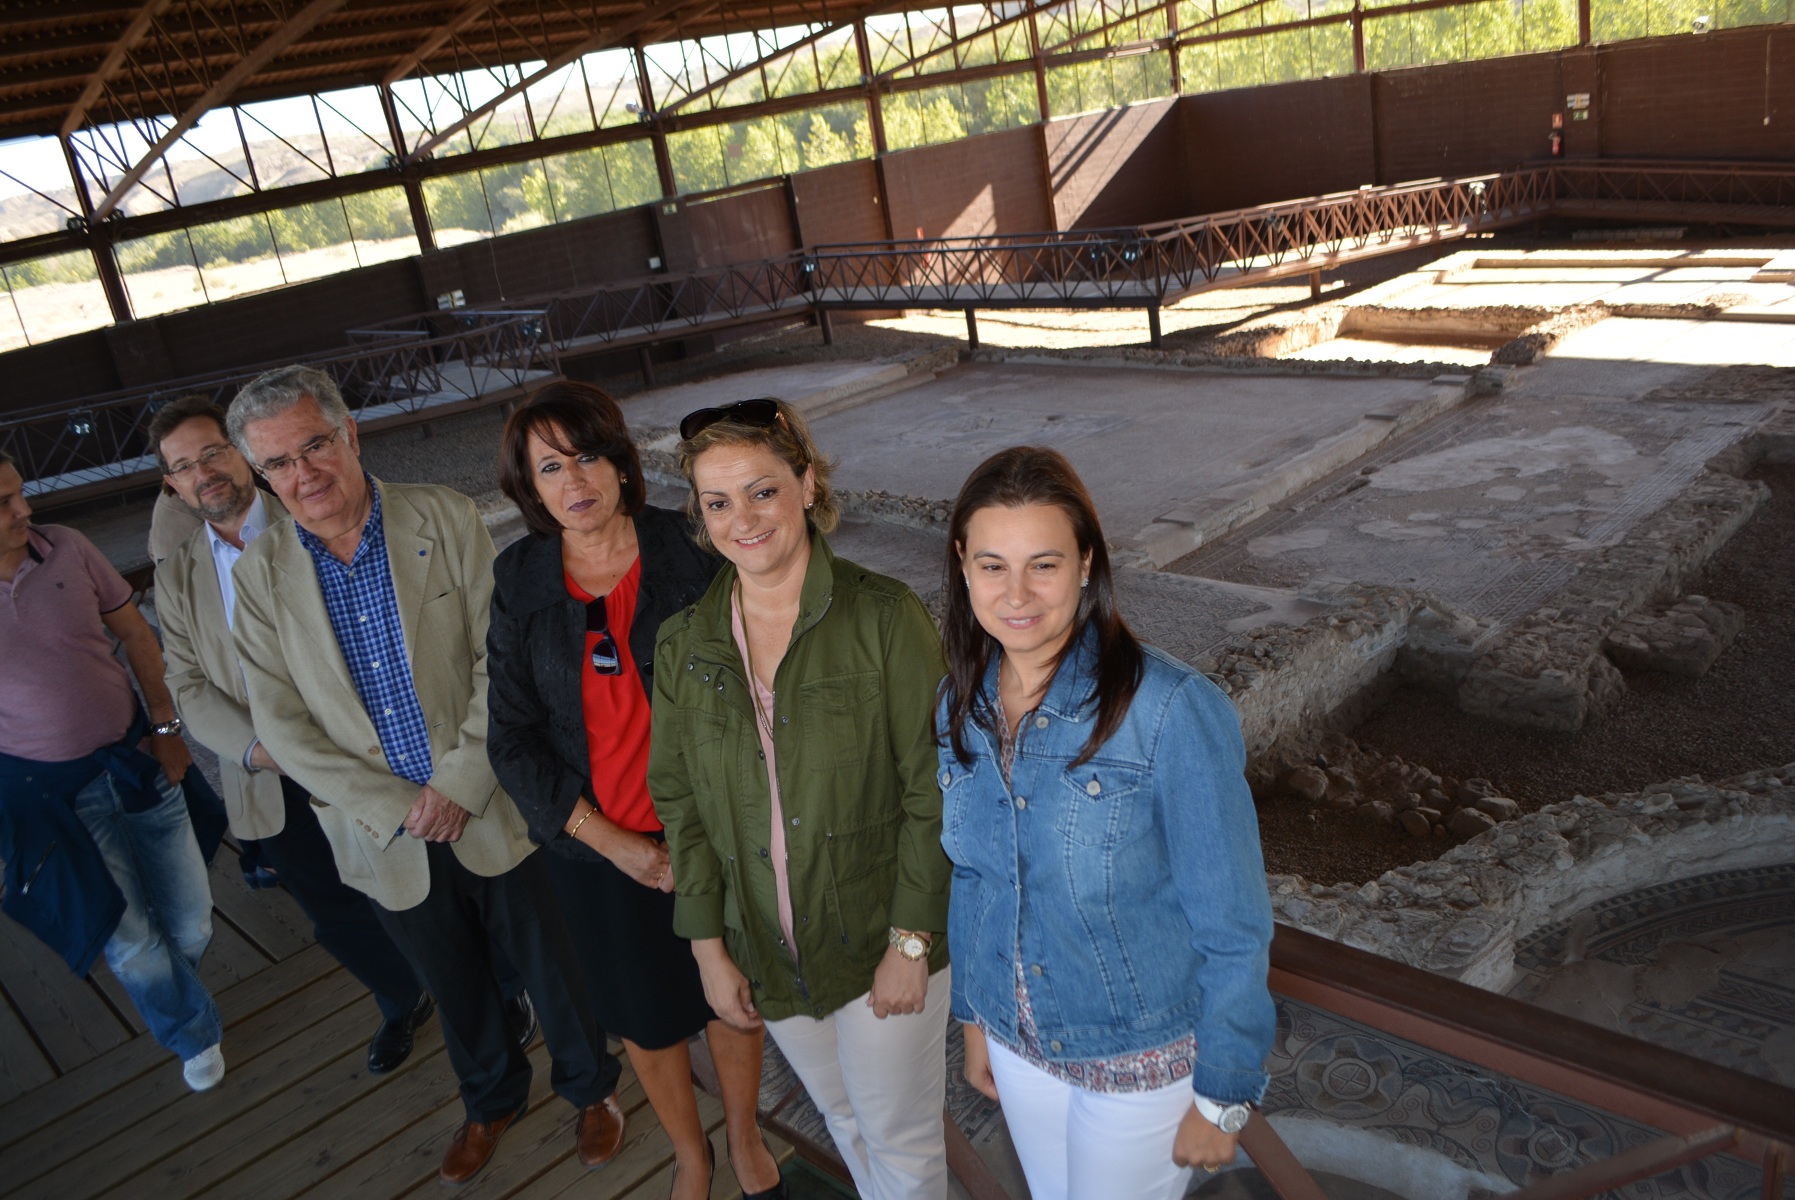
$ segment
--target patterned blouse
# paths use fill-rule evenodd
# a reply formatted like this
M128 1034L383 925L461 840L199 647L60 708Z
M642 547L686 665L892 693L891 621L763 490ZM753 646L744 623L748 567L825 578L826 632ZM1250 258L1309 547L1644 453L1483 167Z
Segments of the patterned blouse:
M981 1024L984 1034L1033 1066L1063 1082L1097 1093L1136 1093L1161 1089L1190 1078L1196 1057L1195 1034L1187 1034L1168 1044L1147 1050L1105 1058L1056 1062L1047 1058L1038 1032L1026 986L1022 953L1019 943L1014 954L1015 990L1017 1005L1017 1045L996 1036ZM999 758L1007 786L1019 741L1015 726L1010 722L998 696L995 706L1000 728ZM1021 724L1026 729L1032 712L1024 715Z

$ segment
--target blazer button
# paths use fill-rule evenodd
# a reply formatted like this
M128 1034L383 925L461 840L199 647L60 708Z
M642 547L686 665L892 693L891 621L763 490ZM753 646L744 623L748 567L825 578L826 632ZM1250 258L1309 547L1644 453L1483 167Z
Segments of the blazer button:
M369 747L367 753L372 756L378 756L381 752L379 747Z

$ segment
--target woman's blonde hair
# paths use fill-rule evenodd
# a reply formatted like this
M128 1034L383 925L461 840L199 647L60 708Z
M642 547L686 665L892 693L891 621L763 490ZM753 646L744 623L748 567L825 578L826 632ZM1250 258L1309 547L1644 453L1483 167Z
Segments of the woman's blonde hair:
M765 446L801 479L806 467L812 471L814 484L813 502L806 515L813 528L826 535L834 531L840 520L840 506L830 482L835 463L818 450L802 414L783 400L776 400L777 418L766 426L748 424L725 417L707 425L690 438L681 440L677 449L679 467L688 484L687 511L693 526L695 539L706 549L715 550L703 521L694 476L694 463L702 453L719 446Z

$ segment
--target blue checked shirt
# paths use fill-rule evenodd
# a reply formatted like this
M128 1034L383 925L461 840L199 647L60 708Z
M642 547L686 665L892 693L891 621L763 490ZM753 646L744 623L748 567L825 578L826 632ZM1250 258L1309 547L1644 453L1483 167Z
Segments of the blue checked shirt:
M312 557L331 625L358 693L378 735L390 771L422 787L432 777L433 767L427 724L418 701L408 659L385 540L380 492L370 477L372 509L351 562L346 565L330 553L323 542L299 526L297 535Z

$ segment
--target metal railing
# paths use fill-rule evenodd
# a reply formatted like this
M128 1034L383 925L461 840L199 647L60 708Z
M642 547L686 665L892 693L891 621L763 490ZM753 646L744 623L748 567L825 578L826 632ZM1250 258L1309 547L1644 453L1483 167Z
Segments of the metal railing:
M488 400L521 389L526 383L559 375L554 345L545 337L540 314L528 313L477 323L448 334L433 336L372 336L376 331L351 331L352 349L301 360L333 375L357 420L381 425L414 419L436 408ZM98 493L154 477L155 463L144 433L157 408L175 396L201 393L226 406L238 389L262 371L285 362L259 364L86 398L76 404L45 405L6 415L0 422L0 447L17 459L30 496L57 494L60 500Z
M1313 935L1279 926L1272 945L1270 985L1275 993L1597 1109L1665 1132L1662 1137L1560 1173L1524 1180L1514 1200L1582 1200L1721 1152L1759 1164L1763 1200L1782 1200L1795 1130L1795 1090ZM1318 1194L1303 1190L1306 1176L1280 1170L1271 1127L1255 1121L1241 1144L1285 1200Z
M967 312L969 336L977 337L972 315L979 308L1145 308L1154 345L1159 343L1159 308L1197 292L1318 273L1348 262L1565 214L1608 218L1688 220L1795 227L1795 165L1598 160L1528 165L1490 174L1366 188L1137 227L822 245L773 258L633 279L508 301L501 307L435 310L349 331L352 351L316 361L342 372L347 391L379 405L417 403L460 385L468 401L492 392L458 381L478 365L528 363L526 370L556 370L555 357L637 347L788 315L825 319L831 309L949 308ZM226 398L260 367L248 368L9 415L0 422L0 442L27 464L34 482L142 473L142 424L155 403L180 391L207 390Z

